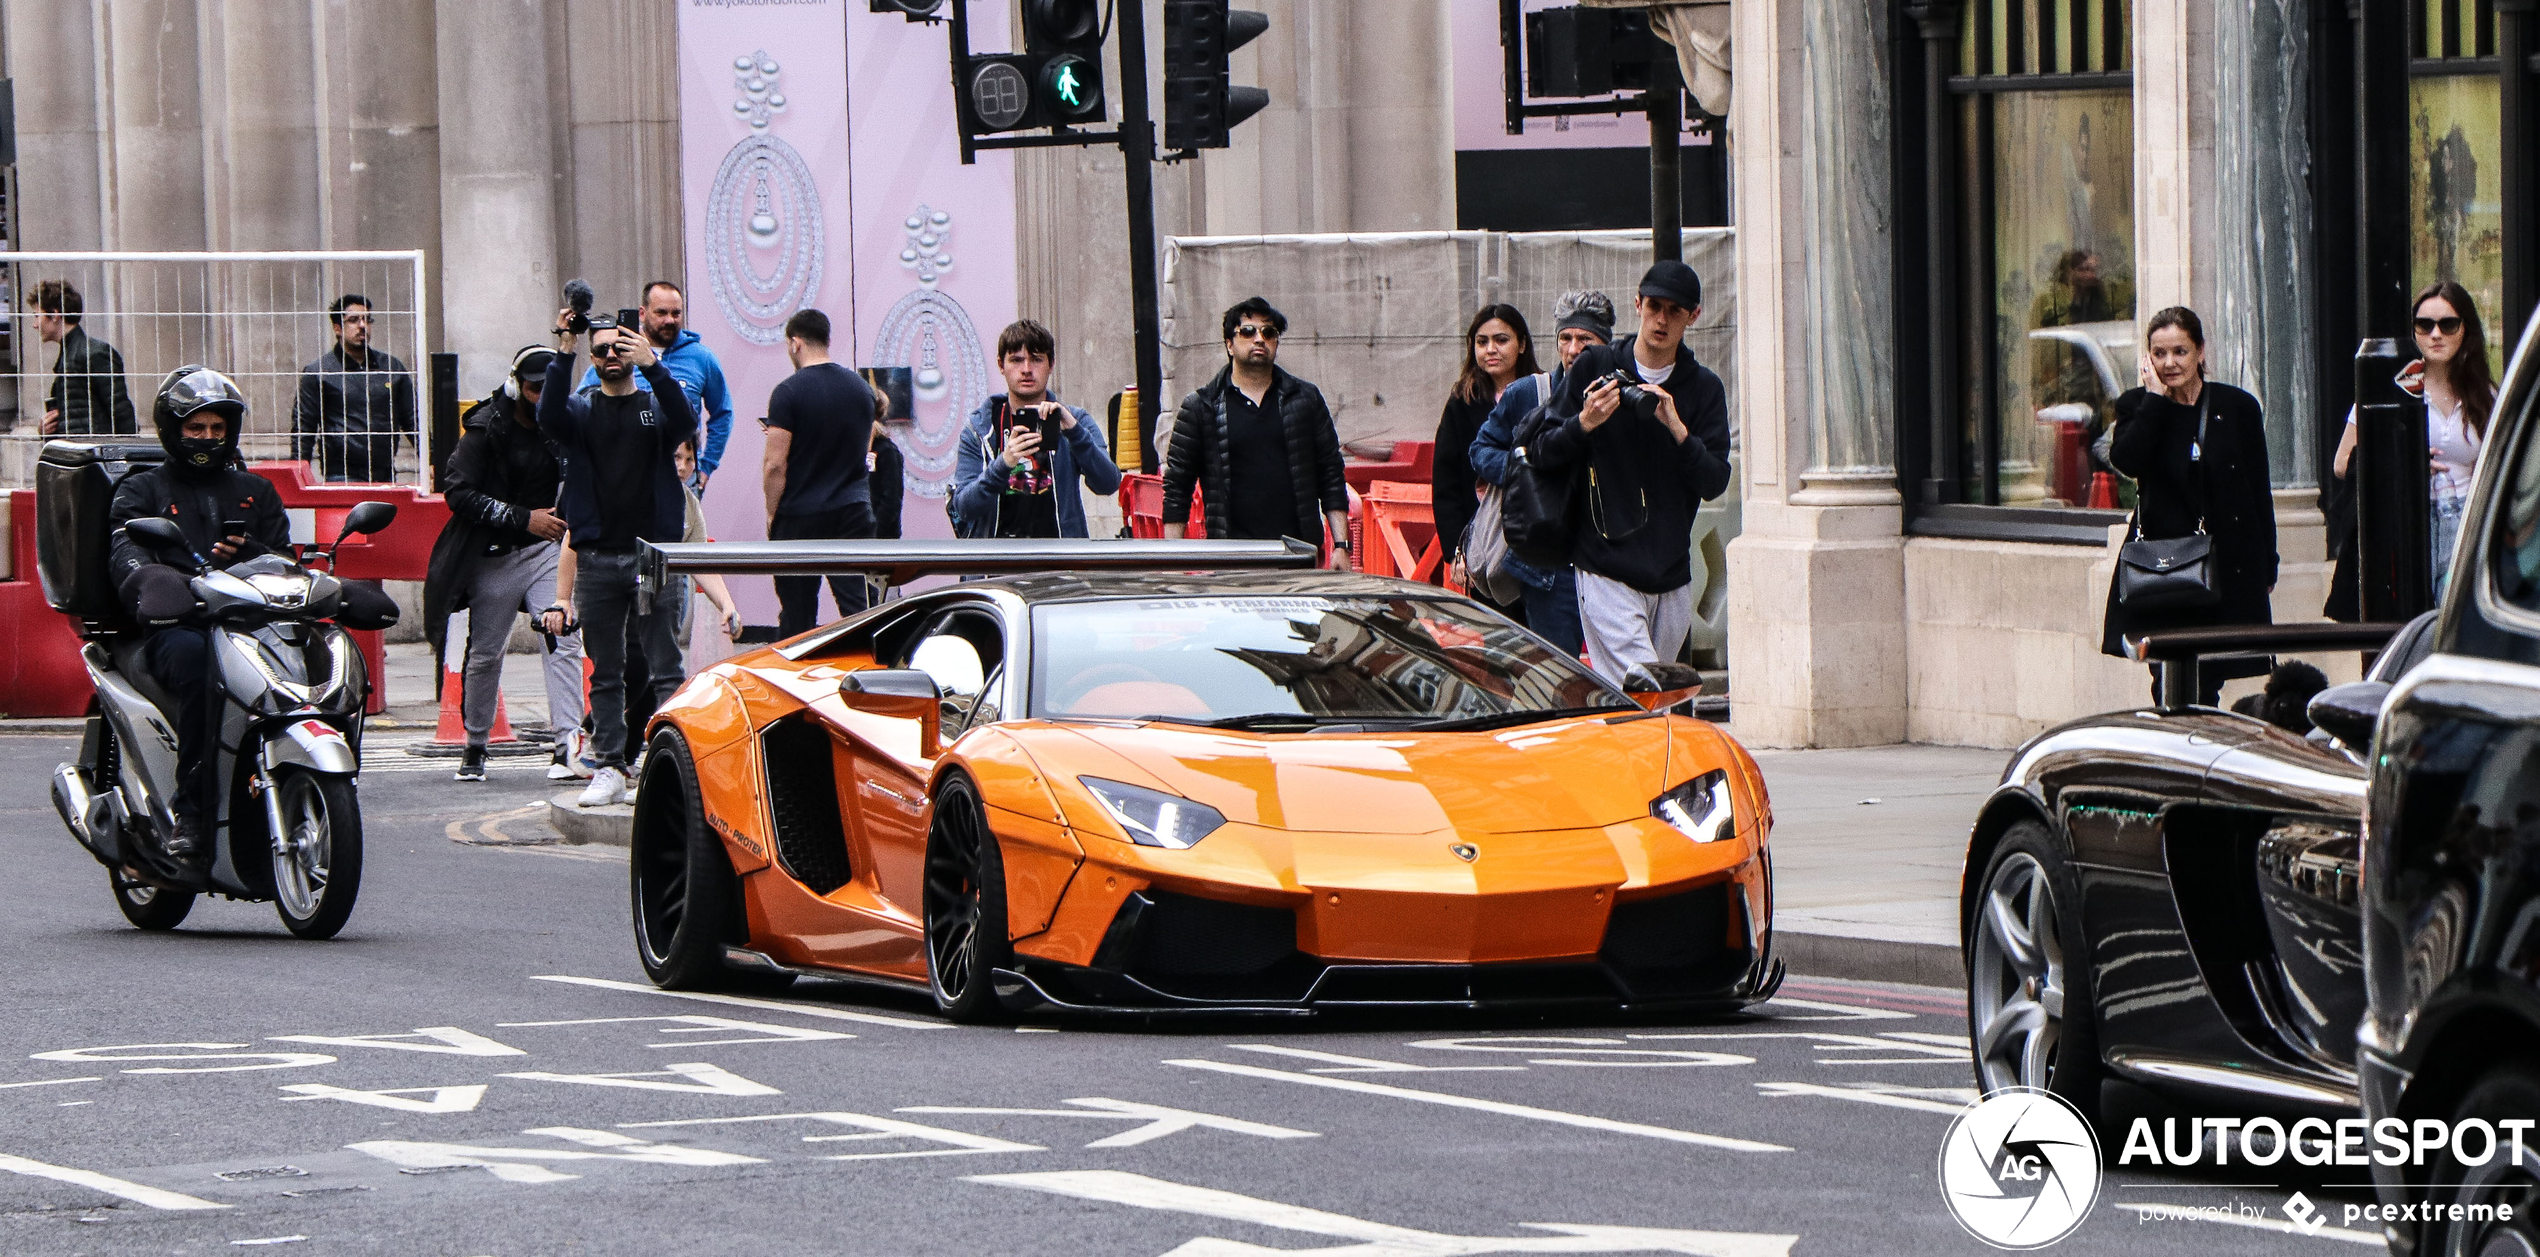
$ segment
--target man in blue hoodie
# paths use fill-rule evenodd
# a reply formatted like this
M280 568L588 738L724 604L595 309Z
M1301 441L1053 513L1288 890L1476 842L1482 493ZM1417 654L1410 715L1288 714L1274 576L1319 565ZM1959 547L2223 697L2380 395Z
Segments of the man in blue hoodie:
M1044 326L1026 318L1003 329L998 342L999 367L1009 391L988 397L970 416L959 439L949 509L957 534L964 538L1088 537L1080 483L1105 496L1118 491L1123 475L1109 455L1104 438L1084 409L1061 405L1048 389L1055 349L1054 335ZM1057 440L1044 448L1045 414L1056 421Z
M678 383L703 429L703 442L697 458L697 476L692 488L701 492L718 467L730 434L733 414L726 382L718 359L695 332L684 329L684 293L675 282L659 278L646 285L643 293L642 330L654 347L660 363ZM601 383L596 368L586 370L575 391L587 390ZM638 376L637 388L650 391L650 380Z

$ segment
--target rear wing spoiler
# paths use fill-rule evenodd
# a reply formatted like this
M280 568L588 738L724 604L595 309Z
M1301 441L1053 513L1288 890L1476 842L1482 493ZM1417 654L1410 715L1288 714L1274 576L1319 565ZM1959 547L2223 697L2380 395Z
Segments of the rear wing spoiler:
M982 539L972 540L816 540L645 544L643 572L647 588L658 588L669 576L685 574L816 576L861 575L899 585L924 576L1106 571L1176 572L1313 568L1319 559L1317 548L1301 541L1183 540L1160 541L1069 539Z
M2377 652L2407 625L2390 623L2346 623L2330 621L2273 625L2236 625L2160 632L2125 640L2128 657L2154 666L2160 708L2177 709L2194 705L2199 695L2197 662L2206 657L2352 650Z

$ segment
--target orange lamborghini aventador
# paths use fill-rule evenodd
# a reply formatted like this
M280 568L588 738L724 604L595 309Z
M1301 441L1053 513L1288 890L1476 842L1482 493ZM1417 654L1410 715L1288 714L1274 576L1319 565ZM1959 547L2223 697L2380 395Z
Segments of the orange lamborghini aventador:
M716 666L691 680L653 719L635 810L631 887L635 942L649 976L670 988L761 982L818 972L923 986L958 1021L1028 1010L1305 1013L1349 1005L1589 1004L1734 1008L1767 998L1781 976L1770 950L1769 804L1755 761L1715 726L1665 710L1689 697L1689 669L1642 670L1619 689L1487 608L1430 585L1310 569L1312 552L1291 542L783 542L657 547L651 579L689 573L1005 574L926 591Z

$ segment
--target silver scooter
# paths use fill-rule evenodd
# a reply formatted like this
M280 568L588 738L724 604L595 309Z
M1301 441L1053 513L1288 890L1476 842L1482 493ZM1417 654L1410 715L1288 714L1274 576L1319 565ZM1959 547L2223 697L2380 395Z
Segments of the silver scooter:
M362 654L344 629L326 618L338 613L343 593L329 548L321 571L283 554L266 554L218 570L193 551L172 520L145 517L122 525L126 537L159 554L185 557L194 571L189 583L211 642L214 742L207 745L205 831L210 858L179 862L166 853L178 780L177 702L148 675L139 632L90 639L81 652L97 696L78 762L59 765L51 781L54 805L74 837L108 868L119 907L134 926L157 931L175 927L202 893L275 902L283 924L300 939L329 939L344 926L357 896L362 863L362 827L356 788L364 708L371 686ZM349 511L341 535L375 534L394 520L395 505L372 500Z

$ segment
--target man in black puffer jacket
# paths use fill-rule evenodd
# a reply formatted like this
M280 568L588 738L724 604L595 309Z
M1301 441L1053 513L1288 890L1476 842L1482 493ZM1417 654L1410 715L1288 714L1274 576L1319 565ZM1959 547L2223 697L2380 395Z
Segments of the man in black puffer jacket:
M1174 423L1163 478L1164 535L1177 539L1185 534L1195 484L1201 489L1207 534L1210 538L1272 540L1287 536L1318 542L1329 525L1334 567L1349 569L1346 484L1335 425L1318 388L1275 367L1278 343L1288 321L1258 295L1227 310L1221 325L1230 364L1216 378L1184 399Z
M203 769L209 730L212 667L209 639L200 624L188 623L197 605L189 586L190 567L175 566L193 556L156 553L123 534L121 522L153 515L174 521L194 553L218 567L289 547L289 523L281 498L268 480L239 467L238 444L246 413L245 398L229 378L206 368L185 365L164 379L154 404L154 424L168 458L163 464L128 474L117 486L107 515L112 529L109 569L128 606L151 631L142 651L150 675L181 707L170 715L179 738L179 784L173 807L178 827L167 854L188 861L206 853Z

